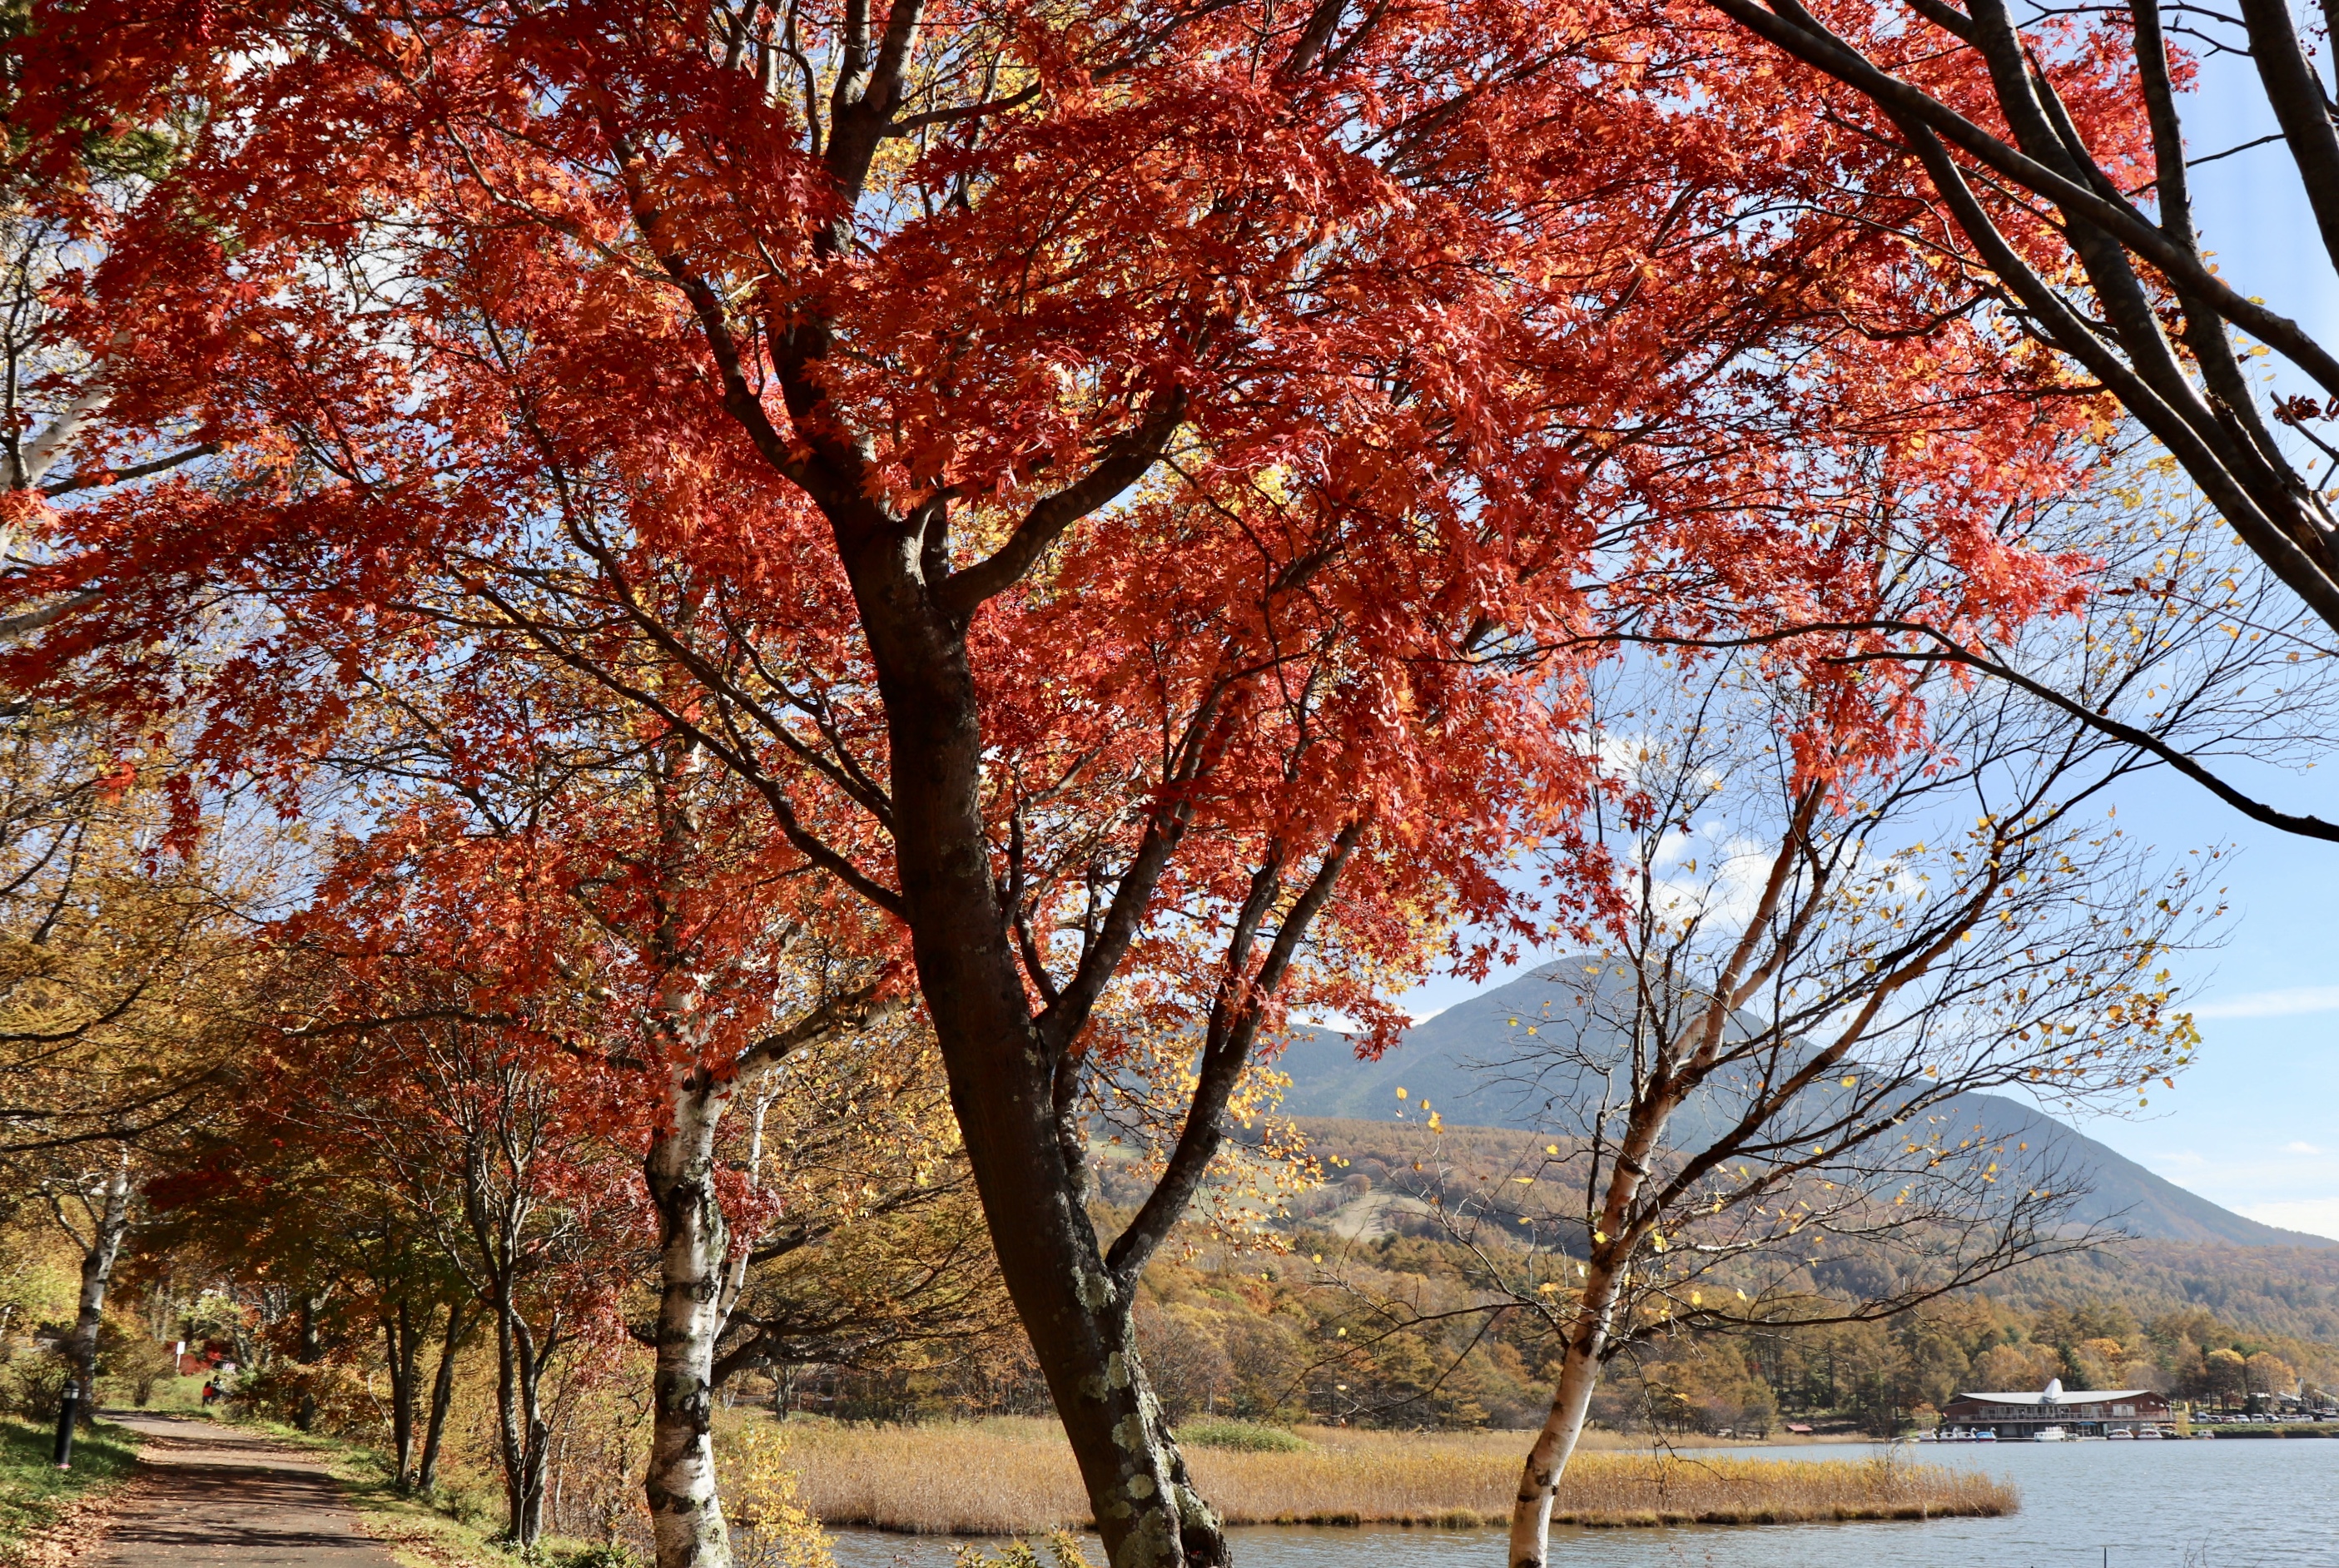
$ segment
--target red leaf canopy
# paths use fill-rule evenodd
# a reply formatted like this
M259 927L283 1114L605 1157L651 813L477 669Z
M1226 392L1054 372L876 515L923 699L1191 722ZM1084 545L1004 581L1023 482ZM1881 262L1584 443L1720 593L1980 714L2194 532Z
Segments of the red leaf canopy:
M1453 4L964 0L725 6L580 1L551 5L42 7L16 51L25 157L88 242L66 316L107 350L112 443L196 432L229 444L219 470L65 506L21 593L96 597L12 657L16 680L64 679L132 713L192 698L217 758L291 774L350 724L354 683L438 683L459 754L487 756L563 719L512 695L551 669L715 752L766 802L791 851L881 909L902 909L892 736L917 693L887 689L885 571L923 582L959 626L981 701L984 820L997 873L1046 971L1059 943L1091 940L1150 852L1142 921L1170 969L1195 923L1239 908L1258 864L1297 861L1355 823L1359 849L1320 924L1331 960L1296 996L1374 1016L1373 991L1454 917L1530 929L1504 859L1523 837L1562 834L1596 771L1572 733L1576 673L1626 637L1758 636L1896 609L1983 638L2070 593L2068 567L2020 547L2026 498L2073 480L2087 404L1998 330L1969 280L1929 247L1921 188L1894 150L1838 133L1782 93L1776 60L1669 5L1482 0ZM1921 743L1889 667L1835 663L1883 636L1854 630L1779 644L1776 676L1828 687L1799 754L1815 773ZM172 125L182 153L159 179L108 182L83 163L92 125ZM2136 127L2107 100L2089 133L2115 152Z

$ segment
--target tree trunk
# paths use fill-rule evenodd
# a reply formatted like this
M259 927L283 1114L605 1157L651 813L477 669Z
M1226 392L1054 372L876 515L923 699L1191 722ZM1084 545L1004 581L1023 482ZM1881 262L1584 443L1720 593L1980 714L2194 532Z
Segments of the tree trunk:
M897 871L921 985L944 1059L952 1104L1003 1277L1054 1398L1113 1568L1212 1568L1229 1560L1221 1526L1194 1489L1139 1362L1130 1320L1130 1287L1108 1269L1086 1208L1086 1161L1076 1134L1060 1137L1052 1094L1054 1068L1036 1025L996 891L981 799L982 744L978 701L962 627L943 616L927 592L914 537L875 529L858 538L841 537L887 713Z
M322 1358L320 1317L322 1301L320 1296L302 1296L299 1307L299 1330L294 1360L305 1369L299 1403L295 1412L294 1426L304 1433L313 1431L318 1422L320 1407L314 1383L316 1370Z
M111 1274L128 1228L130 1185L128 1156L125 1151L105 1188L104 1207L95 1216L81 1266L76 1321L67 1343L68 1361L83 1392L81 1409L84 1421L93 1417L96 1405L95 1369L98 1339Z
M410 1301L401 1296L394 1309L381 1313L391 1394L390 1406L396 1485L401 1493L414 1489L414 1452L419 1335Z
M730 1085L713 1083L697 1069L681 1064L671 1070L665 1125L652 1142L646 1164L646 1179L660 1220L661 1296L656 1325L652 1442L645 1484L659 1568L729 1568L733 1556L717 1491L711 1436L713 1394L711 1373L724 1315L723 1275L729 1236L715 1179L716 1137L732 1096Z
M1639 1238L1626 1230L1632 1208L1677 1100L1663 1093L1646 1101L1634 1112L1611 1161L1609 1181L1589 1248L1584 1287L1551 1410L1525 1464L1510 1528L1510 1568L1544 1568L1548 1556L1548 1528L1554 1494L1579 1437L1599 1373L1623 1277L1631 1266Z
M1605 1268L1599 1268L1586 1278L1584 1295L1569 1341L1550 1411L1525 1461L1510 1526L1509 1558L1512 1568L1544 1568L1548 1553L1548 1528L1555 1490L1580 1437L1592 1395L1596 1388L1610 1317L1616 1293L1617 1276Z
M539 1373L532 1333L508 1297L498 1304L498 1436L507 1489L507 1539L522 1553L532 1550L541 1535L545 1449L548 1434L538 1398Z
M431 1399L414 1484L417 1490L427 1494L435 1488L437 1465L442 1446L445 1425L451 1408L458 1355L474 1319L459 1302L448 1305L448 1325L433 1381Z
M533 1553L543 1535L551 1431L543 1413L540 1381L547 1355L536 1354L532 1334L523 1323L519 1327L522 1349L521 1376L521 1409L526 1424L527 1445L519 1476L518 1517L513 1539L523 1553Z

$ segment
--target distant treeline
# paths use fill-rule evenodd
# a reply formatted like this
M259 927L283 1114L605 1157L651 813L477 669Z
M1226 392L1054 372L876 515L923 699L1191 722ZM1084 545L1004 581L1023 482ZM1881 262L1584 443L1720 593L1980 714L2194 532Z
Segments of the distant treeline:
M1308 1124L1321 1184L1271 1197L1273 1248L1246 1249L1200 1227L1146 1274L1137 1325L1156 1389L1173 1420L1203 1415L1390 1426L1518 1426L1540 1421L1552 1384L1555 1343L1535 1312L1495 1309L1473 1257L1437 1221L1437 1205L1467 1194L1499 1206L1528 1139L1502 1129L1347 1121ZM2039 1259L1894 1321L1732 1334L1671 1333L1622 1364L1599 1394L1594 1419L1616 1429L1767 1432L1784 1419L1815 1419L1881 1434L1907 1429L1963 1389L2028 1389L2058 1376L2067 1387L2149 1387L2188 1401L2243 1405L2252 1396L2339 1388L2339 1249L2245 1248L2136 1239ZM844 1416L922 1419L980 1410L1038 1414L1049 1404L1036 1370L1011 1331L978 1353L849 1369L811 1369L768 1394ZM1855 1253L1823 1260L1804 1277L1808 1306L1849 1290L1864 1260ZM1106 1160L1100 1196L1108 1207L1124 1193Z
M1965 1388L2032 1389L2057 1376L2068 1387L2151 1387L2192 1401L2242 1405L2250 1395L2339 1389L2339 1344L2269 1331L2197 1306L2166 1307L2152 1289L2129 1297L2050 1293L2090 1279L2072 1260L2033 1265L1995 1291L1949 1298L1889 1323L1843 1325L1729 1336L1685 1333L1659 1342L1604 1385L1594 1415L1603 1425L1627 1430L1769 1432L1785 1419L1821 1418L1882 1435L1907 1429ZM1452 1242L1401 1234L1353 1242L1314 1226L1289 1230L1290 1253L1239 1252L1197 1233L1191 1257L1158 1263L1147 1273L1137 1321L1150 1371L1173 1421L1212 1413L1258 1420L1397 1426L1519 1426L1540 1419L1551 1384L1553 1346L1541 1325L1522 1312L1473 1313L1468 1259ZM982 1355L854 1371L824 1370L798 1381L793 1395L802 1406L850 1417L924 1420L979 1411L1042 1413L1048 1402L1035 1368L1010 1344Z

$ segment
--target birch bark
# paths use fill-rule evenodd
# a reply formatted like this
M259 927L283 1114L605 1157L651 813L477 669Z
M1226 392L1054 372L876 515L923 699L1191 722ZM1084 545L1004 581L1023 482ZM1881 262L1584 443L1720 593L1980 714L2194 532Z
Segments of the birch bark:
M1551 1409L1525 1464L1509 1530L1511 1568L1545 1568L1548 1553L1548 1529L1554 1491L1579 1439L1591 1395L1596 1386L1618 1297L1641 1237L1632 1228L1632 1213L1678 1097L1661 1094L1644 1102L1628 1123L1593 1236L1583 1290ZM1719 1035L1721 1014L1708 1020L1708 1035Z
M84 1393L82 1409L85 1414L94 1412L97 1344L111 1275L129 1225L130 1184L129 1158L125 1149L104 1190L102 1205L95 1207L81 1264L76 1321L68 1341L68 1358Z
M646 1484L658 1568L729 1568L732 1560L727 1528L717 1491L711 1437L714 1391L711 1374L725 1313L724 1271L731 1238L715 1181L716 1135L734 1096L735 1083L714 1081L705 1070L678 1065L670 1070L664 1129L652 1142L645 1175L660 1219L661 1297L656 1331L653 1435Z
M541 1408L540 1384L545 1356L525 1318L507 1299L498 1302L498 1424L507 1487L508 1540L524 1553L533 1551L542 1535L547 1452L550 1434Z
M1579 1440L1597 1377L1616 1293L1617 1275L1603 1269L1595 1277L1587 1277L1584 1304L1570 1338L1550 1411L1527 1456L1510 1524L1509 1559L1513 1568L1544 1568L1548 1553L1548 1530L1555 1489Z

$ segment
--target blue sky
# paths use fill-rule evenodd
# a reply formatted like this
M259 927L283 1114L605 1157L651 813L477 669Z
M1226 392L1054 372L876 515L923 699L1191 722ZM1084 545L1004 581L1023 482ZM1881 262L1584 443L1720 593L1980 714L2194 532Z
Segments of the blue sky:
M2080 1124L2085 1131L2164 1177L2232 1209L2268 1223L2339 1238L2339 845L2302 840L2258 826L2180 778L2159 773L2132 783L2115 797L2123 826L2148 842L2175 852L2219 843L2234 847L2224 881L2232 911L2222 949L2181 960L2178 973L2206 1040L2196 1063L2139 1119L2098 1118ZM2339 336L2339 290L2288 159L2278 146L2235 154L2196 173L2196 219L2224 275L2332 341ZM2187 117L2193 155L2219 152L2273 129L2252 80L2230 62L2206 72ZM2326 764L2303 774L2241 764L2226 770L2238 782L2283 807L2339 821L2339 745ZM1448 1007L1477 988L1441 980L1405 999L1416 1014Z
M2190 962L2205 1050L2174 1093L2155 1099L2169 1114L2146 1121L2097 1121L2084 1129L2162 1175L2251 1218L2339 1238L2339 957L2333 949L2339 893L2339 845L2301 840L2257 826L2179 779L2159 775L2122 796L2122 819L2165 847L2183 848L2217 838L2238 846L2226 882L2235 914L2225 949ZM2289 159L2278 145L2239 153L2197 170L2195 188L2202 236L2226 278L2308 326L2326 343L2339 332L2339 289ZM2274 129L2244 63L2226 61L2206 72L2188 120L2192 153L2216 153ZM2304 775L2256 768L2245 775L2264 798L2339 821L2339 750L2325 764Z

